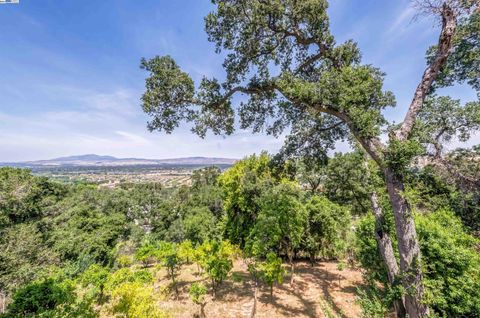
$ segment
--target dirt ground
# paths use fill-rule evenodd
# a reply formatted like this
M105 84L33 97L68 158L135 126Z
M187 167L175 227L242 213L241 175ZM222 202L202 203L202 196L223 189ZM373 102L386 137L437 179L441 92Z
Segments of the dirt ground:
M274 288L274 298L272 303L270 300L269 289L263 286L259 288L256 318L290 317L302 317L349 318L360 317L361 313L360 308L355 302L356 296L356 287L362 284L361 272L347 268L339 270L336 262L323 262L313 266L305 262L298 262L296 268L293 286L290 285L290 279L288 273L283 284ZM227 317L237 318L250 316L254 302L253 297L254 292L253 285L245 265L240 260L234 264L233 275L234 279L229 279L220 286L215 301L209 294L205 308L205 313L208 318ZM192 317L198 312L198 308L190 299L188 292L190 285L196 281L205 281L202 277L196 275L196 266L183 266L178 282L179 292L178 300L173 293L158 305L174 317ZM163 270L157 277L156 289L166 290L168 281Z

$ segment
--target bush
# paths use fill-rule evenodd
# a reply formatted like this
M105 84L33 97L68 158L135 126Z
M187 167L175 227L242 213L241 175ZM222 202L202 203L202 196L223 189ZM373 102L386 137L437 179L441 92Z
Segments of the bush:
M308 215L308 221L306 229L302 239L302 249L308 253L312 262L314 261L316 256L319 255L324 259L330 259L339 258L345 254L347 235L351 218L348 209L337 204L324 197L314 196L306 203L306 208Z
M97 264L94 264L89 267L79 278L80 283L85 287L92 287L93 294L99 301L102 300L104 292L105 285L108 279L110 274L108 269Z
M475 250L475 246L479 241L466 232L461 222L452 212L445 210L440 210L435 212L416 216L416 227L421 249L427 303L437 315L444 317L477 317L480 311L480 256ZM375 226L373 217L367 216L361 220L356 231L357 256L363 268L367 270L368 276L378 281L385 282L385 273L374 237ZM394 233L390 234L394 238Z
M167 315L158 308L153 288L137 282L127 282L118 286L112 291L113 303L110 311L115 314L122 314L126 317L147 318L163 318Z
M232 260L236 252L236 248L227 241L213 242L206 242L199 248L202 252L200 257L202 258L200 262L210 280L211 278L213 295L215 296L216 291L221 282L226 278L233 267L233 262Z
M377 288L374 287L370 288L364 288L366 289L357 288L357 303L361 306L362 310L362 318L385 318L389 310L388 306L383 298L383 296Z
M203 284L195 282L191 286L189 290L189 293L192 300L195 304L199 305L199 317L203 318L204 316L205 318L204 308L206 304L205 300L205 296L207 291L206 287Z
M134 282L143 284L151 282L153 279L153 275L149 271L145 270L141 270L135 271L129 268L122 268L110 275L105 285L105 289L109 291L113 290L120 285L124 283L130 282Z
M14 294L12 303L8 306L6 315L1 316L6 318L23 317L67 318L75 318L77 317L90 318L98 317L98 314L93 310L91 299L76 294L74 286L72 281L67 280L61 283L50 278L42 281L31 283L21 288Z
M417 217L417 230L421 245L422 256L424 260L424 271L427 299L434 310L442 316L451 317L477 317L480 313L480 256L474 249L479 240L466 233L460 220L450 211L442 210L429 215Z
M72 292L63 288L52 279L47 279L47 280L32 283L21 288L14 294L12 302L8 307L8 312L12 317L19 316L31 316L41 314L55 309L57 306L71 302Z

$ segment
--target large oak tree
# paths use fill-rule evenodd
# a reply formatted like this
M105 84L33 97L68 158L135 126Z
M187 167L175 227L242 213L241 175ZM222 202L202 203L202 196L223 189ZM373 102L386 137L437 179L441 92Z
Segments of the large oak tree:
M323 156L327 150L334 148L337 141L350 138L355 139L378 165L383 174L394 213L400 263L400 279L406 291L404 303L408 315L413 318L428 316L428 309L424 302L420 251L411 207L404 195L404 175L412 158L440 139L426 137L436 129L416 133L416 126L429 126L420 120L430 116L420 117L426 99L439 87L465 81L478 91L480 87L479 71L480 13L477 0L420 0L415 3L420 11L437 17L441 26L438 43L428 51L428 63L401 124L391 126L381 113L385 108L396 106L393 93L383 90L384 73L373 65L362 64L360 51L353 40L338 44L330 31L326 0L212 0L215 10L206 17L206 31L210 40L216 44L217 52L227 51L223 66L227 77L224 81L205 78L197 86L188 74L183 71L169 55L141 61L142 68L149 72L142 101L144 111L152 117L148 129L171 132L183 122L193 122L192 131L204 138L209 130L216 134L232 134L236 128L235 119L239 118L241 128L249 128L254 132L264 132L277 136L285 130L289 131L282 153L292 156ZM231 104L234 94L245 94L248 98L237 106ZM384 133L389 139L383 143L380 137ZM476 102L471 108L479 109Z

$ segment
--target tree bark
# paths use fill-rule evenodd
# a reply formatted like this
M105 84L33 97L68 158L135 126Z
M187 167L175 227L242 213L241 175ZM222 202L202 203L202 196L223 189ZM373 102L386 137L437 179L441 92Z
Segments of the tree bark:
M310 263L312 267L315 265L316 258L315 257L315 252L311 252L310 255Z
M397 277L398 277L399 271L398 265L394 253L391 239L388 233L383 231L384 217L383 211L379 205L377 193L374 191L369 195L376 224L375 235L380 253L387 271L387 276L389 284L393 286ZM404 318L406 315L406 311L404 305L404 298L394 301L394 307L398 318Z
M394 214L399 255L400 255L400 267L402 274L402 285L406 291L405 296L405 308L410 318L422 318L428 316L429 312L428 306L423 303L424 295L423 277L421 267L421 255L414 222L413 214L407 201L402 195L404 188L404 184L400 177L393 172L390 168L386 168L384 172L386 180L388 193Z
M293 252L289 250L288 252L287 250L287 255L289 259L291 270L290 286L291 285L293 285L294 279L294 265L293 256Z
M254 299L252 311L251 310L250 318L255 318L257 309L257 298L258 284L257 280L255 280L254 285Z
M406 115L400 127L395 133L397 139L403 141L408 139L412 131L416 119L423 106L424 101L429 92L441 69L445 64L452 48L453 44L453 39L457 26L456 14L452 8L445 2L441 9L442 23L442 27L437 46L437 51L434 58L423 74L422 78L415 91L414 96Z
M216 286L215 281L216 280L212 279L212 295L214 300L216 297Z

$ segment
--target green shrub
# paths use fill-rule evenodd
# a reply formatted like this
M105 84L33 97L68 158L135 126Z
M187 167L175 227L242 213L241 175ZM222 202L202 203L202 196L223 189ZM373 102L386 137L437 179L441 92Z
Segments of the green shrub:
M29 284L21 288L14 294L12 302L8 307L8 312L12 317L19 316L32 316L53 310L58 306L71 302L72 294L72 290L67 290L58 284L52 279L48 279L43 281Z
M475 249L478 239L467 233L461 222L452 212L445 210L440 210L432 213L416 215L416 228L422 254L422 262L426 292L426 300L435 313L442 317L477 317L480 312L480 256ZM374 236L375 222L372 216L366 216L360 222L356 230L357 238L356 242L358 259L370 278L378 281L385 282L385 272ZM390 233L393 238L394 233Z
M379 292L378 288L372 287L374 288L367 288L363 289L361 288L357 288L357 303L361 306L362 310L362 318L384 318L388 312L389 308L385 301L381 292Z
M143 284L151 282L153 279L153 275L149 271L145 270L141 270L135 271L129 268L122 268L110 275L105 285L105 289L109 291L113 290L120 285L124 283L131 282L135 282Z
M126 282L116 287L112 292L112 303L111 312L115 314L121 314L121 317L150 318L163 318L168 316L158 308L157 301L154 290L151 286L146 286L138 282Z
M205 286L203 284L195 282L191 286L189 290L189 293L192 300L195 304L200 305L204 303L204 297L206 294L207 290Z
M480 255L473 249L479 241L465 231L460 220L450 211L442 210L425 216L421 215L416 218L417 230L420 239L424 268L424 275L428 302L435 312L444 317L477 317L480 313Z
M261 276L264 282L269 286L270 290L270 294L271 300L273 297L273 286L275 283L282 284L285 273L285 271L282 265L282 258L277 257L275 253L269 252L266 257L266 260L259 265L259 268L261 272Z

